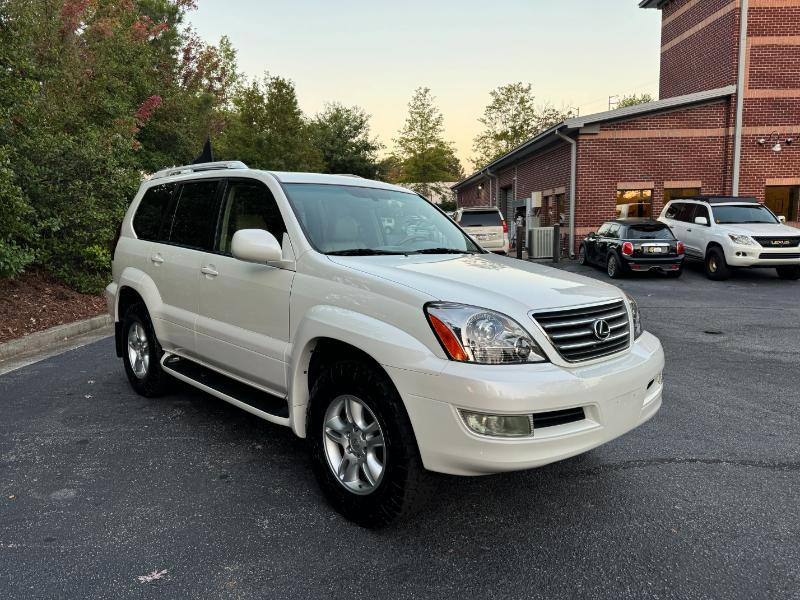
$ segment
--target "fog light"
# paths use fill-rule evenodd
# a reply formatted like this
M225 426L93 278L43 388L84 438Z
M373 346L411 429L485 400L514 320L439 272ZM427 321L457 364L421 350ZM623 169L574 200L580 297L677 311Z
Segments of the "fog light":
M469 429L476 433L483 435L501 437L519 437L530 436L532 433L531 423L528 415L497 415L464 411L460 411L462 418Z

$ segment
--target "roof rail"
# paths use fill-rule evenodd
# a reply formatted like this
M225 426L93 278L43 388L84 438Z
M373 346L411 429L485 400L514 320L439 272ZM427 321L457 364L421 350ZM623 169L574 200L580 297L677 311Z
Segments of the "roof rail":
M219 161L215 162L201 163L191 165L177 166L161 170L152 175L150 179L158 179L177 175L216 170L231 169L248 169L247 165L240 161Z

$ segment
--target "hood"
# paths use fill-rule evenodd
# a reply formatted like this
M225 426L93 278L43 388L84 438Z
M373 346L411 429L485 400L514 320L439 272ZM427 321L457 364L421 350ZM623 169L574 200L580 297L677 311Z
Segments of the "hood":
M329 257L334 263L410 287L442 301L462 303L507 312L560 308L622 298L622 292L613 286L586 277L538 264L491 254L470 255L411 255L407 256Z
M760 236L791 237L796 237L800 236L800 230L790 226L780 224L762 223L747 223L745 224L719 224L718 226L728 232L740 235Z

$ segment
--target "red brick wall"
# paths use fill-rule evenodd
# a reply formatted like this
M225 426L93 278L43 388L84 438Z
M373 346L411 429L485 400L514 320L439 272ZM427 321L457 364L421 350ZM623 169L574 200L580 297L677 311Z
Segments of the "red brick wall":
M662 45L660 87L660 98L667 98L735 84L738 46L738 9L734 0L675 0L666 5L662 13ZM700 30L692 33L693 28L702 26Z
M727 101L601 126L597 135L580 135L578 144L577 227L595 227L603 221L615 217L617 184L628 182L653 183L653 215L657 216L663 207L664 181L702 181L702 192L712 194L727 193L729 184L726 166L730 161L730 138L727 134L727 124L731 110Z

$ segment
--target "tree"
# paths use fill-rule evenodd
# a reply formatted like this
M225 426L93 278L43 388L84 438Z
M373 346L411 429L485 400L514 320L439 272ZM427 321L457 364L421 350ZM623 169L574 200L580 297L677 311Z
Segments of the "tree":
M397 156L401 164L399 182L421 184L422 189L428 189L430 183L445 181L453 181L463 177L463 170L454 150L453 143L444 139L443 116L437 106L429 88L417 88L408 106L409 112L403 128L398 133L398 137L394 140Z
M630 95L623 95L617 104L616 108L623 108L637 105L647 103L654 101L654 99L651 94L645 93L638 95L634 93Z
M310 144L310 129L299 107L293 83L283 77L266 75L262 80L256 79L238 88L232 98L232 109L228 113L224 127L218 138L218 152L221 158L242 160L252 168L293 171L307 171L322 169L322 156Z
M371 134L369 125L370 115L357 106L347 107L337 103L331 103L310 122L310 139L314 149L320 153L323 172L352 174L374 179L378 175L379 169L377 154L382 146Z
M490 102L485 108L483 115L478 121L484 126L483 131L474 138L473 145L474 156L471 161L476 169L489 163L542 132L571 116L571 112L561 111L549 105L536 106L531 84L517 82L498 87L490 92Z

